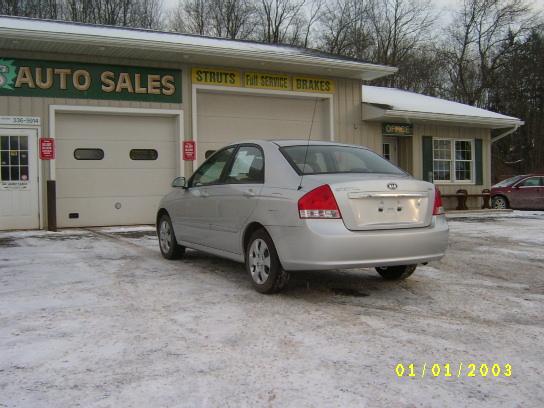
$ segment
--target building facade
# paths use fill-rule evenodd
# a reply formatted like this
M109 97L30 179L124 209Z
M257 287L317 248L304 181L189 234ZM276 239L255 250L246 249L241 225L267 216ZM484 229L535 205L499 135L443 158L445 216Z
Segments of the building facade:
M0 229L49 228L153 223L158 200L170 189L170 181L177 176L189 176L210 152L230 142L247 139L300 139L331 140L369 146L417 177L423 177L427 165L422 156L428 136L459 135L466 139L480 140L482 179L474 179L475 186L489 186L489 128L446 127L424 121L412 124L410 139L383 134L388 117L364 119L365 110L363 82L394 73L396 69L293 48L168 33L6 17L0 18ZM475 153L477 144L470 147Z

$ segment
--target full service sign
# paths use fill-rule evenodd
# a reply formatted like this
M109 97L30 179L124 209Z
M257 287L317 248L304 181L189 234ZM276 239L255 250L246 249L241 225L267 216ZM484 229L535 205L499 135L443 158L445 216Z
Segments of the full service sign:
M0 58L0 96L21 96L121 100L180 103L182 99L181 94L181 70L92 64L65 62L58 62L4 58Z
M204 68L193 68L192 73L192 80L193 84L200 84L220 86L243 87L249 88L279 90L320 93L334 93L336 89L334 80L325 78L311 77L292 77L288 75L259 72L245 72L242 77L241 71Z

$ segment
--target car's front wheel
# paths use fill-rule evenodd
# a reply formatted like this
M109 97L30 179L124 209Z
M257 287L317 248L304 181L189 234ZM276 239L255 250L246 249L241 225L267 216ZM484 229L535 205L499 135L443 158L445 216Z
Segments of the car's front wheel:
M167 214L163 214L160 218L157 224L157 232L159 243L160 250L164 258L169 259L176 259L180 258L184 255L185 251L185 247L178 245L174 232L170 218Z
M261 229L254 232L249 240L246 250L245 265L248 272L252 280L253 285L258 292L266 294L276 293L284 287L289 278L288 272L283 269L280 262L273 242L267 232Z
M506 198L502 196L496 196L492 198L492 208L497 209L508 209L509 207L508 202Z
M376 267L376 271L386 280L403 280L409 277L416 269L418 265L397 265L399 266Z

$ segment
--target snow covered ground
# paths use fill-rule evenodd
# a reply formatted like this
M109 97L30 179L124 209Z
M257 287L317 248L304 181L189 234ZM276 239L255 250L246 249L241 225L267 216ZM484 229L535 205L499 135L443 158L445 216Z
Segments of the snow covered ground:
M443 261L419 268L410 280L400 283L384 282L371 270L297 273L284 293L266 297L254 291L241 265L192 251L185 260L170 262L161 258L152 227L143 227L66 230L55 234L41 231L0 233L0 407L257 407L337 407L446 406L541 407L544 400L544 212L517 212L492 215L470 214L450 217L450 249ZM429 372L421 379L421 366L440 364L511 364L511 377L474 376L433 377ZM418 376L398 378L394 371L397 364L415 363Z

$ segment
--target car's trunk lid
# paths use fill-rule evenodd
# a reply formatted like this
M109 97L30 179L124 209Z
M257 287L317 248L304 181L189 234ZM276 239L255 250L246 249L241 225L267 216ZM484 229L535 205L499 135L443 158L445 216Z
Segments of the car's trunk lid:
M337 201L345 226L351 230L370 230L412 228L426 227L431 223L434 199L434 187L429 183L398 175L376 174L332 174L307 176L303 178L311 178L311 184L329 184Z

